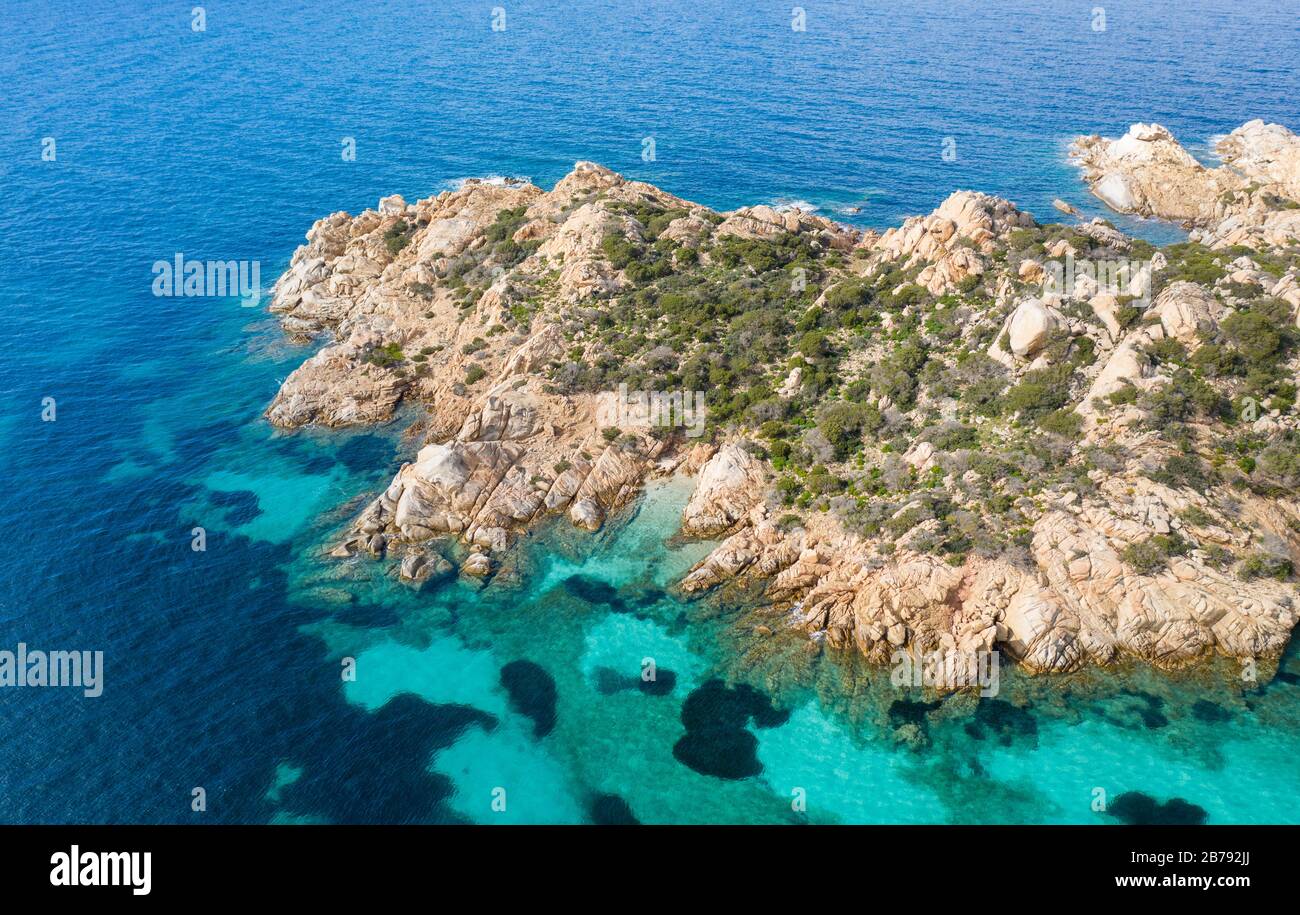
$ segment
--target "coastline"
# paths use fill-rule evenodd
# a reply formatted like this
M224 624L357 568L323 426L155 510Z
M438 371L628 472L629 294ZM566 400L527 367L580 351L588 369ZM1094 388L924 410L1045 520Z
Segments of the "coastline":
M1140 245L1101 219L1046 226L997 197L957 191L934 213L885 232L860 231L801 210L756 207L718 214L590 163L580 163L549 193L525 183L475 182L412 205L395 195L355 218L341 212L317 222L276 287L272 307L291 334L339 328L332 342L289 377L266 415L286 428L389 421L396 404L418 399L430 410L421 449L330 552L335 558L397 556L403 576L418 586L455 568L435 544L444 537L469 547L453 555L463 576L492 577L514 537L543 516L566 511L573 525L593 532L636 497L644 480L682 472L701 481L682 514L682 534L725 538L681 583L685 594L700 594L740 578L769 581L763 601L802 613L801 626L836 647L853 645L880 664L902 650L956 657L1002 652L1031 672L1061 672L1135 656L1172 670L1216 653L1239 657L1265 679L1297 620L1295 589L1259 578L1232 583L1217 566L1261 531L1300 557L1298 505L1285 498L1246 496L1244 519L1236 497L1194 494L1195 482L1151 473L1151 460L1188 463L1141 430L1147 401L1114 414L1103 400L1128 390L1155 399L1171 384L1143 352L1167 339L1175 369L1225 307L1195 283L1164 281L1144 325L1127 329L1116 317L1129 297L1091 283L1033 296L1033 285L1055 261L1018 254L1015 271L1004 261L1025 236L1048 257L1123 256ZM599 312L665 277L714 276L730 258L755 258L813 320L866 322L867 330L806 332L794 357L761 370L781 387L762 409L779 418L810 396L821 444L793 442L822 473L841 448L881 456L879 468L934 472L942 503L921 489L868 524L895 532L888 542L854 534L842 509L822 518L829 502L783 471L793 451L780 422L714 423L699 442L628 408L625 382L615 396L573 378L613 355L564 309ZM1003 370L1025 393L1060 368L1082 394L1063 397L1043 441L1071 449L1065 469L1087 448L1128 449L1123 479L1071 470L1036 501L1012 500L1033 541L981 547L976 527L955 534L929 505L960 505L967 516L993 523L978 472L953 470L940 442L1019 434L1029 406L1003 420L979 403L972 414L941 391L919 395L910 379L880 380L879 370L915 344L873 344L871 322L906 328L929 313L919 359L963 385L958 366L984 359L976 388ZM1227 172L1204 192L1200 166L1162 128L1139 125L1110 147L1121 173L1095 164L1099 138L1079 138L1075 158L1094 192L1114 206L1113 181L1155 189L1168 169L1186 171L1184 197L1139 212L1171 218L1239 179ZM863 376L867 401L808 387L865 340L862 357L883 360ZM1288 130L1251 123L1226 136L1223 144L1284 144L1276 187L1287 194L1300 147ZM1287 237L1289 211L1267 203L1235 212L1230 246L1255 219L1270 246ZM1239 310L1248 283L1300 300L1293 273L1269 279L1249 257L1237 257L1231 289ZM925 405L948 418L916 438L870 439L863 423L905 428ZM680 367L685 353L645 344L628 377L648 380L649 357ZM1182 245L1155 253L1146 270L1163 274ZM1168 569L1137 556L1155 542L1168 554ZM1254 428L1291 433L1276 408ZM940 358L946 332L965 348ZM850 437L827 444L831 422ZM809 269L817 272L812 293L800 285ZM1154 153L1123 159L1148 140ZM873 483L850 472L848 490ZM937 537L947 560L928 558ZM942 330L941 312L963 322ZM786 484L804 493L793 505Z
M1239 753L1264 749L1258 734L1235 748L1220 746L1246 720L1263 714L1280 734L1296 723L1285 685L1259 689L1241 682L1226 659L1167 673L1136 662L1045 677L1004 669L1002 693L992 699L891 686L890 671L850 651L818 650L796 628L776 629L774 639L753 631L782 619L753 606L736 607L722 600L679 602L669 593L642 605L646 587L672 581L648 545L669 538L687 491L653 482L644 501L596 536L573 530L562 517L551 518L513 548L532 555L511 565L531 572L523 581L502 575L483 586L463 581L407 601L408 587L384 577L387 601L403 600L391 627L314 623L305 632L327 645L328 657L355 656L369 686L350 700L376 713L409 692L438 707L450 701L484 709L511 722L505 732L470 724L473 737L433 767L457 782L456 809L474 823L504 822L478 799L493 783L531 786L505 822L580 822L592 814L581 809L591 793L622 798L640 822L881 823L1012 822L1121 823L1088 807L1098 767L1112 773L1099 781L1113 798L1130 791L1157 802L1184 796L1214 823L1244 815L1235 793L1246 763ZM761 775L736 781L685 768L670 750L685 732L679 720L684 701L714 679L759 688L791 716L776 727L747 726ZM535 743L525 737L531 720L517 718L496 686L496 666L509 657L530 659L550 671L558 691L554 730ZM664 696L604 686L601 670L637 671L647 654L676 677ZM806 820L789 813L788 786L803 786L811 800ZM610 583L608 592L571 591L564 583L573 576ZM1153 792L1157 773L1182 771L1180 786ZM744 755L718 745L715 758L743 771ZM1051 803L1009 790L1017 783L1034 783ZM305 796L287 792L283 809L301 811ZM605 615L604 599L627 605Z
M209 33L191 32L187 14L87 7L81 16L19 16L2 39L19 71L0 103L22 130L7 136L4 311L10 322L2 373L8 645L104 651L103 695L60 689L3 690L4 823L62 823L85 850L81 824L438 823L1118 823L1160 819L1177 798L1204 811L1207 824L1294 822L1300 806L1300 660L1293 636L1271 681L1243 682L1230 658L1165 671L1121 653L1114 664L1034 676L1003 656L997 696L895 686L891 656L872 662L857 645L858 620L871 647L869 588L844 573L924 546L940 580L1006 548L1029 571L1037 506L1076 490L1081 502L1127 506L1127 487L1074 474L1036 415L999 407L1039 358L1071 368L1071 408L1120 344L1088 301L1054 304L1071 339L997 369L984 362L1012 307L1044 291L1020 264L1075 261L1145 260L1152 217L1108 215L1060 158L1057 137L1094 131L1119 141L1131 122L1155 120L1193 142L1257 116L1293 127L1295 35L1281 10L1242 16L1215 0L1214 55L1196 11L1113 9L1107 34L1064 5L933 9L933 15L863 19L859 8L810 5L807 34L762 7L627 10L598 1L587 16L547 16L508 5L510 32L491 32L487 10L302 10L207 5ZM596 426L595 411L562 410L560 397L703 391L708 409L767 453L751 454L778 488L767 519L790 542L796 514L821 562L797 563L779 600L761 570L686 601L676 582L723 542L679 537L685 492L654 506L662 476L611 510L597 534L573 526L568 508L516 526L486 579L459 574L473 547L453 537L385 544L386 559L327 557L425 444L455 441L519 343L559 319L561 352L532 369L541 422ZM630 286L595 301L551 302L542 271L502 292L506 332L478 320L492 266L518 268L509 244L462 276L475 307L407 297L402 256L390 259L385 235L401 214L347 240L382 267L304 347L271 315L229 297L153 296L151 264L184 255L253 265L270 288L315 220L341 208L353 219L396 190L420 213L418 198L467 190L457 177L526 176L546 196L580 158L708 208L707 264L677 266L675 236L636 188L607 222L641 252L613 273ZM409 380L391 415L370 423L277 429L260 416L295 369L363 324L398 346L412 375L426 345L456 372ZM1273 486L1263 453L1287 428L1256 432L1241 420L1213 426L1189 507ZM822 249L815 218L791 242L717 234L716 215L786 198L879 235L859 252ZM1172 280L1199 286L1225 310L1260 314L1253 279L1279 266L1271 253L1171 251ZM957 188L997 195L1050 228L1016 227L992 241L938 242L933 211ZM530 479L607 445L597 426L590 444L576 431L519 441ZM1111 423L1149 408L1182 357L1162 340L1126 403L1100 412ZM1229 516L1223 578L1237 592L1239 564L1270 547ZM813 434L833 431L837 401L870 426L843 461ZM969 291L901 291L942 258L941 282L977 262L988 276ZM154 894L176 881L184 830L165 827ZM1164 461L1130 471L1100 446L1092 460L1114 481L1167 473ZM1104 216L1133 244L1112 254L1078 228ZM953 634L942 609L964 599L918 606L913 633ZM876 372L907 340L928 345L927 367ZM807 628L802 618L835 589L847 614ZM433 563L424 586L399 580L410 547ZM831 525L895 552L858 559ZM1244 375L1206 381L1239 411ZM903 544L885 522L915 501ZM980 376L1005 385L980 417ZM1166 434L1141 455L1181 454L1178 436ZM889 230L897 275L875 276ZM940 472L903 459L925 441ZM1188 552L1218 543L1187 521ZM398 252L416 264L426 235L426 225ZM672 276L632 276L667 253ZM1086 212L1081 223L1052 211L1055 196ZM1134 792L1158 805L1136 813L1117 800ZM640 680L646 657L677 679ZM1113 814L1092 809L1095 787L1117 803ZM731 228L777 226L763 211ZM590 236L604 262L605 215ZM495 787L508 790L509 810L491 808ZM58 421L41 422L46 397L57 401ZM909 266L924 233L936 247ZM790 294L801 266L809 294ZM489 374L467 385L470 362Z

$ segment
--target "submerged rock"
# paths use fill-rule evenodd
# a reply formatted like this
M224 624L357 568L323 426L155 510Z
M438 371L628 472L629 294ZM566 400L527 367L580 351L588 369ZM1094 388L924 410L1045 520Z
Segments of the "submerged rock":
M682 707L681 718L688 732L674 745L673 752L678 761L703 774L725 779L736 780L761 774L763 768L756 755L757 739L745 726L751 719L757 728L777 727L788 719L789 712L775 708L767 696L744 683L731 688L716 678L707 682L690 694Z
M553 730L556 722L556 688L555 681L546 670L534 662L520 659L507 664L501 669L500 680L509 695L512 708L533 720L535 737L544 737Z
M461 573L475 577L484 577L490 574L492 569L492 563L490 558L487 554L479 552L473 552L466 558L461 567Z
M454 575L455 567L445 558L437 553L413 548L403 557L399 569L399 575L402 580L417 585L438 581Z
M1148 795L1138 792L1126 792L1115 799L1106 810L1109 815L1130 825L1204 825L1208 817L1206 810L1181 798L1175 798L1163 803Z
M637 690L648 696L660 697L670 695L676 687L677 677L673 671L666 669L656 669L652 678L647 678L644 674L638 675L625 674L608 667L601 667L596 670L596 689L603 695L613 695L626 691Z
M594 825L640 825L640 821L636 818L626 800L617 795L609 794L601 794L592 799L589 810L590 819Z

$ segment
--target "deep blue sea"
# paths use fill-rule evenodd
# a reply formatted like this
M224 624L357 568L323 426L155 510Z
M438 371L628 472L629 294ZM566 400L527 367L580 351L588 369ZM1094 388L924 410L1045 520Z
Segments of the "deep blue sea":
M1293 648L1276 680L1249 690L1215 664L1173 678L1140 668L1046 680L1005 671L999 702L899 698L885 671L809 650L799 635L755 640L747 611L674 601L666 589L709 545L666 545L686 490L657 485L636 511L593 538L557 525L530 538L512 562L522 571L480 590L459 581L417 596L385 576L383 566L322 563L318 548L410 455L401 428L277 434L259 417L281 380L312 351L288 343L266 312L227 298L155 298L151 264L174 257L260 261L267 291L315 218L399 192L414 201L468 176L525 175L546 188L585 158L717 208L801 200L829 215L883 228L931 209L956 187L1003 194L1046 220L1058 195L1094 212L1063 155L1070 137L1158 120L1202 153L1209 139L1255 116L1300 128L1300 4L1215 2L898 2L805 0L807 31L793 31L790 2L504 2L506 30L492 30L493 3L210 1L204 31L192 30L192 3L0 0L0 647L103 650L106 682L98 699L70 689L0 688L0 822L933 822L1121 822L1093 808L1097 790L1146 796L1137 818L1177 817L1179 797L1214 822L1300 822L1300 661ZM664 673L652 691L637 685L646 656ZM1178 237L1168 226L1125 223L1152 240ZM207 529L207 551L190 549L195 526ZM1106 30L1094 31L1092 6L1105 5ZM356 659L355 683L339 674L345 657Z

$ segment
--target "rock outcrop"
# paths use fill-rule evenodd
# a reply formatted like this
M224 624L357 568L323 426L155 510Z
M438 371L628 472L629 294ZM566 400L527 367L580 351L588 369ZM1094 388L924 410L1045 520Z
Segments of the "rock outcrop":
M765 488L764 474L759 462L741 444L733 443L722 447L705 465L699 474L698 483L682 515L682 532L694 536L709 536L723 533L734 527L762 499Z
M839 225L826 218L804 212L797 208L781 210L765 205L740 208L732 213L716 227L715 234L720 237L731 235L753 239L776 240L786 233L807 235L828 249L848 250L859 240L860 233L850 227Z
M883 664L897 648L965 656L1002 648L1032 672L1071 671L1087 663L1109 664L1126 655L1173 669L1214 653L1237 657L1278 656L1300 616L1294 589L1274 581L1243 582L1224 576L1194 551L1156 574L1135 573L1120 557L1125 547L1161 532L1195 497L1143 482L1138 496L1121 495L1122 485L1111 486L1108 497L1126 499L1121 515L1109 501L1089 500L1045 513L1033 527L1031 567L996 559L972 558L956 568L936 557L908 551L885 557L868 543L826 524L785 534L763 517L727 539L684 578L683 590L695 594L737 579L767 579L766 598L790 608L796 623L811 632L823 632L830 645L852 646Z
M1226 309L1213 295L1202 287L1190 282L1175 282L1164 288L1156 298L1148 314L1159 319L1165 334L1194 350L1199 344L1199 333L1215 326L1224 316Z
M1300 138L1285 127L1255 119L1235 129L1216 143L1216 150L1224 162L1253 181L1277 186L1279 190L1292 200L1300 200Z
M377 423L389 419L409 382L404 375L370 359L375 352L382 352L381 338L369 330L358 329L347 341L326 346L291 373L266 411L267 418L275 425L290 428L311 424L330 426Z
M1017 356L1024 358L1034 355L1045 345L1051 332L1058 324L1057 317L1038 300L1032 299L1021 303L1009 319L1007 330L1011 351Z
M1082 170L1083 179L1102 202L1117 212L1180 221L1193 229L1193 237L1216 249L1240 245L1288 245L1300 238L1300 139L1284 127L1252 120L1219 141L1215 149L1227 164L1212 169L1198 162L1164 127L1156 124L1134 124L1122 138L1110 139L1094 135L1076 139L1071 155Z
M1240 186L1241 180L1225 171L1206 168L1181 146L1168 130L1158 124L1133 124L1124 136L1114 140L1095 136L1078 138L1071 151L1084 171L1084 178L1094 194L1108 206L1118 212L1183 221L1208 222L1219 213L1221 195Z
M419 452L352 521L330 556L387 558L396 577L416 587L450 577L455 554L465 575L486 580L504 568L514 535L550 515L595 532L636 498L648 477L682 472L698 479L680 520L683 536L722 539L679 583L693 597L741 582L815 641L886 662L899 650L957 656L1002 650L1032 672L1056 672L1133 657L1173 668L1214 653L1245 658L1276 657L1300 615L1291 569L1300 562L1300 512L1289 451L1270 462L1266 479L1224 448L1223 411L1245 397L1265 412L1240 420L1257 439L1300 440L1287 385L1299 372L1292 335L1264 325L1300 311L1300 263L1282 248L1298 227L1296 136L1275 125L1250 122L1220 141L1223 168L1201 166L1159 125L1136 125L1121 139L1081 138L1075 152L1098 198L1122 212L1186 221L1209 246L1253 246L1189 265L1143 309L1130 292L1082 276L1068 290L1043 288L1056 258L1123 257L1140 245L1103 220L1045 227L1004 199L965 190L880 235L795 209L752 206L721 214L584 161L548 192L525 182L474 182L413 204L394 194L355 217L338 212L315 223L275 288L272 307L293 339L330 338L286 379L265 413L281 429L387 422L408 402ZM725 419L690 429L629 407L630 384L704 386ZM1151 259L1157 274L1180 254L1172 247ZM1177 435L1152 423L1161 410L1176 418Z
M915 280L934 294L940 294L953 288L964 279L982 274L986 267L983 255L993 253L997 240L1015 228L1034 224L1032 218L1008 201L979 192L957 191L946 198L937 209L927 216L910 217L898 228L888 230L878 238L864 238L863 246L885 260L898 261L906 268L923 261L927 263Z

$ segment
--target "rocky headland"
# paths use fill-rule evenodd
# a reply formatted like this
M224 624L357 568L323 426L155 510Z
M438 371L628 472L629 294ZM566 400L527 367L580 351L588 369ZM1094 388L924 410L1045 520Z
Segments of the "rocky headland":
M698 481L682 516L682 535L721 541L679 584L695 597L741 585L815 640L887 663L896 650L953 654L1001 650L1031 671L1068 671L1131 657L1172 668L1215 654L1266 661L1281 653L1300 614L1294 569L1300 560L1300 441L1294 400L1300 357L1300 139L1285 128L1252 120L1217 142L1220 167L1204 167L1159 125L1135 125L1119 140L1081 136L1073 151L1089 189L1116 212L1185 222L1192 240L1157 250L1100 219L1041 224L1010 201L971 191L956 191L933 212L878 234L798 210L753 206L722 214L584 161L554 187L478 182L411 204L395 195L356 216L338 212L316 222L275 287L272 305L290 336L329 341L286 380L265 414L282 429L388 422L402 401L423 406L420 449L331 549L339 560L392 562L414 584L456 573L440 543L456 538L469 547L459 572L489 577L516 536L547 516L565 513L575 527L597 531L654 476L690 474ZM703 393L709 416L702 437L627 408L626 391Z

